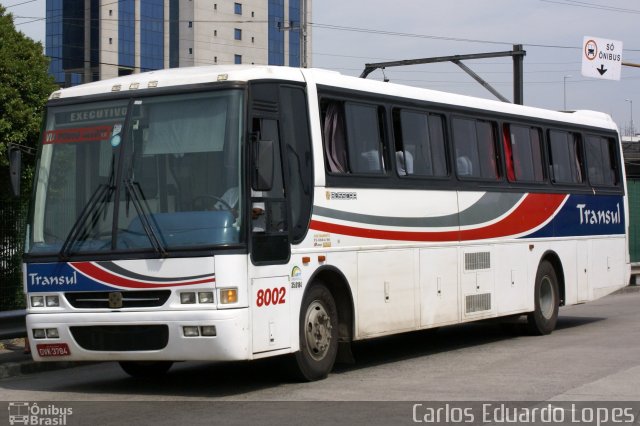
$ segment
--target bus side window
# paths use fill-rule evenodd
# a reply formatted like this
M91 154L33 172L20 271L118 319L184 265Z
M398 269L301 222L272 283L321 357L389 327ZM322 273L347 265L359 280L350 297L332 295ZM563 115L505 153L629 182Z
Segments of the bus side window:
M585 147L588 170L588 174L589 182L595 186L617 186L619 183L619 177L617 167L615 149L615 144L613 139L592 135L587 135Z
M399 175L404 176L411 175L433 177L442 177L447 176L447 169L443 119L442 115L415 111L395 109L393 113L394 121L394 131L396 147L396 168Z
M342 102L336 101L329 101L321 108L323 112L323 139L327 169L331 173L348 173L349 169L348 164L347 145L345 127L344 106Z
M476 178L488 180L498 180L500 176L497 164L496 129L496 124L490 121L469 119L465 118L453 118L453 133L456 156L456 169L458 177L467 178Z
M561 183L578 184L583 182L583 171L584 163L582 155L582 145L580 135L576 133L563 131L549 130L549 142L550 164L554 183Z
M326 165L328 173L343 174L382 174L385 168L381 126L380 112L378 106L366 104L331 100L321 103L323 139Z
M382 142L378 107L374 105L347 102L345 105L345 112L349 161L352 173L373 174L380 174L384 172L384 163Z
M507 170L507 177L510 182L540 182L544 181L544 177L542 161L542 155L541 132L540 128L511 124L504 124L503 129L503 139L505 151Z

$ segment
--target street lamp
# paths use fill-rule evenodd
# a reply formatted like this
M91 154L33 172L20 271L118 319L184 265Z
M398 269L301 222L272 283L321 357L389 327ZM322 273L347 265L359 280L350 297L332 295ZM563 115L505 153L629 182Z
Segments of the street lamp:
M572 78L572 75L567 75L563 76L563 92L564 106L563 110L565 111L567 110L566 101L566 82L567 78Z
M630 136L632 136L632 138L635 134L635 131L633 121L633 103L631 99L626 99L624 100L630 103Z

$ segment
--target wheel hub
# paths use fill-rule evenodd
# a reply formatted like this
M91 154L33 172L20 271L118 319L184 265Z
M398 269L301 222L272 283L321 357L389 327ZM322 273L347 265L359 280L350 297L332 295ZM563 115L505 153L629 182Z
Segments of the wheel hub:
M555 305L555 298L552 284L549 278L546 275L541 281L539 298L540 310L544 318L549 319L553 316Z
M314 301L308 308L305 318L306 343L309 350L309 354L316 360L322 360L326 355L330 345L332 334L332 329L331 320L324 307L319 301Z

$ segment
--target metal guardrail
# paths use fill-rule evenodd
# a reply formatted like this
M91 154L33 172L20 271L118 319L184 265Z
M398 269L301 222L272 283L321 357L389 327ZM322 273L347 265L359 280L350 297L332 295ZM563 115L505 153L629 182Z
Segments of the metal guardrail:
M25 318L26 316L26 310L5 311L0 311L0 339L8 339L24 337L27 335Z

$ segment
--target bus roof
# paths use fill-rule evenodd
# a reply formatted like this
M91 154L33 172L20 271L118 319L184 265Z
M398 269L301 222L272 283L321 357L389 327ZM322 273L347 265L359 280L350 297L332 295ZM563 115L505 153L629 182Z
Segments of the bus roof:
M454 106L484 110L491 112L516 115L561 122L599 127L617 131L617 125L607 113L584 110L562 112L527 106L517 105L500 101L396 84L394 83L343 75L338 72L319 69L305 69L277 66L239 65L207 66L166 69L134 74L80 85L58 90L51 95L51 99L65 98L131 91L140 89L170 87L185 85L213 83L219 81L244 81L274 79L308 83L424 101Z

